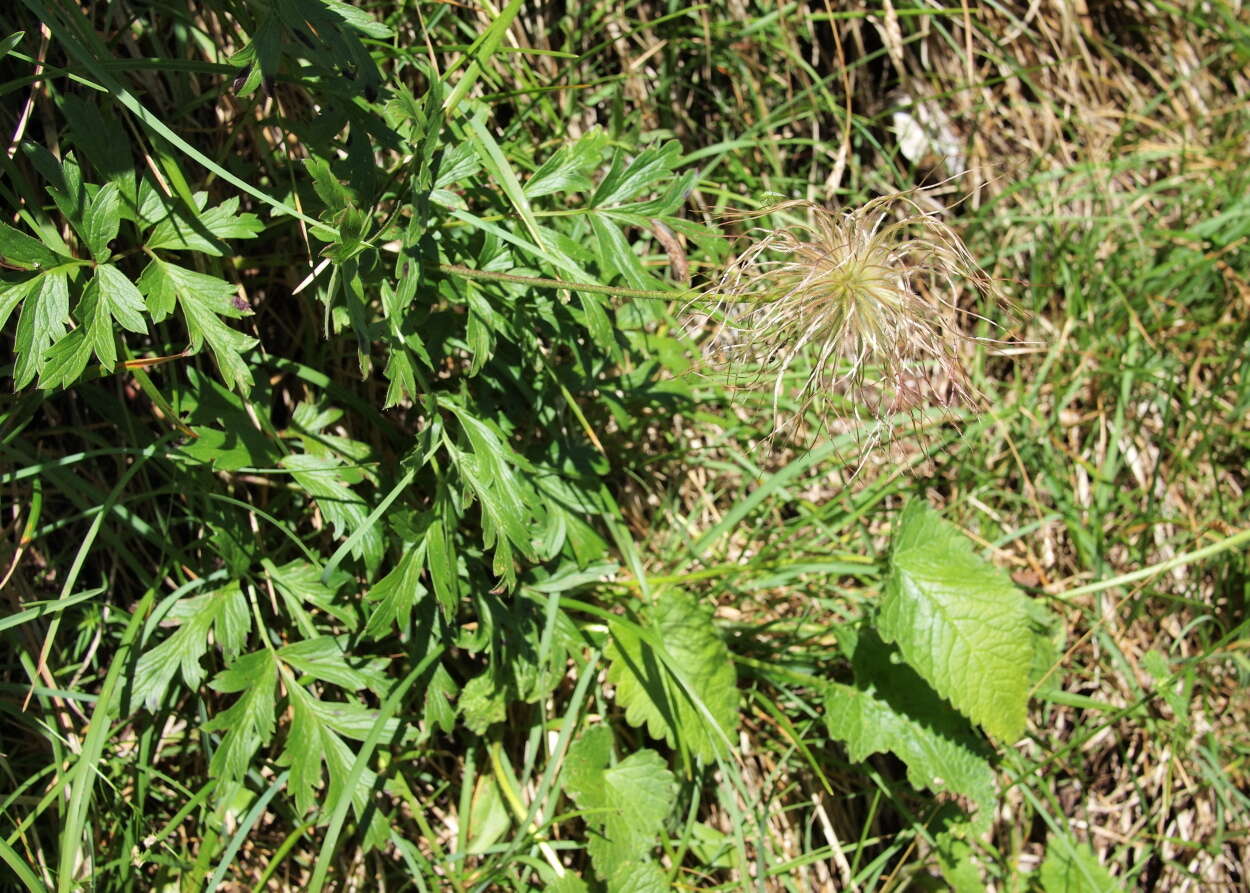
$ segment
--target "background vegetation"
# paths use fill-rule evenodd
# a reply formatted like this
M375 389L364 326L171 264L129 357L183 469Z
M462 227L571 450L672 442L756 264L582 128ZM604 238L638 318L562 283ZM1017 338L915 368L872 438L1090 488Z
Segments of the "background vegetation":
M1250 23L1238 3L760 4L580 3L107 2L19 1L0 10L0 321L10 393L0 399L4 617L0 619L0 872L32 889L999 889L1243 889L1250 869L1247 577L1248 118ZM916 185L1021 313L1009 317L973 287L958 296L970 336L958 349L979 401L956 406L940 370L917 368L910 411L891 415L884 395L844 389L796 402L812 359L787 366L777 429L772 383L722 374L720 318L690 299L743 250L748 229L795 223L801 206L742 220L783 200L808 199L837 213ZM964 638L925 614L933 603L971 617Z

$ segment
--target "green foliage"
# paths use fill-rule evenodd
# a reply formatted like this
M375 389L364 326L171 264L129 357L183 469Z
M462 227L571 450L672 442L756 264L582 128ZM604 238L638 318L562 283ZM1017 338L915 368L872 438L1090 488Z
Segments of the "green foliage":
M632 724L646 727L651 736L679 747L708 762L727 753L733 745L738 711L738 689L732 659L721 637L710 622L710 613L684 592L669 590L658 593L655 601L641 614L641 625L620 621L611 624L612 643L607 652L609 663L608 680L616 685L616 699L626 709L625 718Z
M665 878L649 857L664 822L675 802L677 786L663 759L654 751L642 749L617 762L613 756L613 733L606 726L594 726L586 731L570 750L563 778L566 790L581 810L591 831L587 846L597 874L614 890L647 890L661 888Z
M1092 893L1115 893L1122 889L1101 865L1088 845L1078 843L1066 836L1058 835L1049 840L1046 856L1037 875L1038 887L1045 893L1075 893L1080 890Z
M1131 717L1217 780L1245 762L1196 729L1221 709L1204 703L1202 661L1215 654L1236 679L1240 565L1175 604L1220 599L1204 657L1165 641L1122 651L1117 629L1063 640L1072 618L1021 592L1002 569L1006 553L1046 588L1150 549L1108 546L1128 474L1150 479L1131 530L1166 520L1173 486L1132 421L1145 404L1158 431L1192 410L1167 382L1219 377L1229 388L1194 411L1239 420L1248 408L1244 358L1205 333L1235 331L1248 220L1241 181L1229 174L1213 207L1108 255L1092 219L1043 222L992 189L948 217L979 239L1000 280L1054 284L1073 310L1034 382L1015 354L974 367L994 402L993 420L952 406L931 418L921 404L898 428L937 432L924 458L874 452L855 475L840 467L860 435L813 428L815 443L772 433L766 418L806 382L825 381L850 418L877 397L842 387L845 369L797 360L776 394L724 386L711 371L728 345L687 288L715 280L748 228L800 224L793 206L743 220L766 202L805 195L845 209L922 176L902 165L889 130L899 93L859 100L903 72L895 54L966 45L949 10L904 3L883 18L804 5L736 9L608 4L545 8L340 2L74 4L26 0L1 10L0 112L14 141L0 160L0 317L12 394L0 397L0 477L14 552L0 563L13 611L0 621L8 710L0 808L0 861L31 889L307 886L648 891L755 886L875 888L903 883L1006 887L1040 850L1037 817L1083 798L1051 796L1044 768L1083 751L1047 736L1084 710L1085 742ZM1108 858L1054 830L1039 870L1019 880L1043 890L1114 889ZM1107 701L1085 677L1077 694L1059 665L1087 639L1129 680ZM1088 224L1084 254L1116 301L1096 307L1058 237ZM1068 368L1065 351L1106 310L1105 338L1141 338ZM1112 167L1108 190L1124 175L1184 204L1186 185L1152 169ZM1043 157L1021 191L1072 188L1073 162ZM1069 461L1093 409L1116 405L1099 423L1095 460ZM1048 70L991 47L1013 87ZM1244 454L1246 441L1213 436L1195 463ZM1250 809L1238 785L1224 780L1220 815ZM1060 572L1030 551L1059 539ZM1187 367L1152 342L1191 345ZM1097 627L1118 612L1102 603L1086 609ZM1141 303L1141 294L1170 296L1167 312ZM1000 461L1019 449L1022 481Z
M889 575L876 626L885 641L896 644L904 658L941 695L995 737L1010 743L1022 733L1025 721L1031 656L1036 648L1028 602L1005 574L976 555L967 539L923 503L915 501L903 512L891 550Z

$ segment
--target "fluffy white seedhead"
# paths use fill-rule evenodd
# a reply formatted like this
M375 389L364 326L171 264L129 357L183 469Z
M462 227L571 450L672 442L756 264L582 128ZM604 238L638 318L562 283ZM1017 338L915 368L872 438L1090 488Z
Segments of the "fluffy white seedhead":
M808 201L785 201L751 217L801 207L809 220L778 229L756 230L759 238L738 256L706 296L724 327L709 347L737 387L771 382L774 434L812 414L822 424L870 419L878 423L897 412L972 402L975 396L960 356L973 337L966 331L976 314L959 308L959 296L1000 298L957 234L934 212L923 210L910 192L878 198L855 210L837 214Z

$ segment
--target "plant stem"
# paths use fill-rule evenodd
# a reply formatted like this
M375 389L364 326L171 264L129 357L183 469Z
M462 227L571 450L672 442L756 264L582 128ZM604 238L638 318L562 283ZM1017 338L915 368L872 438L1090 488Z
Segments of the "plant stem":
M1069 598L1135 582L1206 558L1240 545L1250 539L1250 527L1208 546L1176 556L1166 561L1106 580L1091 583L1060 593L1059 598Z
M434 267L441 272L468 279L477 280L507 282L549 288L605 294L628 298L671 301L691 297L697 292L693 289L679 290L646 290L612 286L594 283L584 283L570 282L556 279L473 269L453 264L439 263Z

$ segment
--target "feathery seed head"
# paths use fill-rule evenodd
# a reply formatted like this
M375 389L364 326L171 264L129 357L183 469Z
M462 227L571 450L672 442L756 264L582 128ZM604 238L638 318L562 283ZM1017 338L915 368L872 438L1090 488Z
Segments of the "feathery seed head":
M811 365L799 388L792 423L813 408L822 422L866 412L878 421L891 413L929 403L969 402L973 395L960 358L961 343L973 339L960 328L972 314L956 304L961 282L983 295L997 296L987 275L978 266L958 235L933 212L923 210L908 192L879 198L840 216L808 201L788 201L749 216L761 216L792 208L804 208L809 221L769 231L742 253L708 294L725 326L719 348L731 374L773 379L774 428L785 427L780 403L793 370ZM854 408L849 412L837 407L848 402Z

